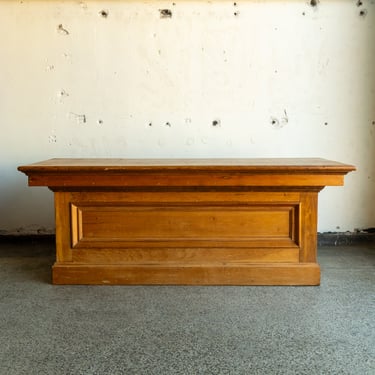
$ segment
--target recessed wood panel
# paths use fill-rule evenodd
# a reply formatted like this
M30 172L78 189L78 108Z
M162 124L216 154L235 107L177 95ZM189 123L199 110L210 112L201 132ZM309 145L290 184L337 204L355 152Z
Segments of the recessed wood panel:
M277 240L280 247L280 240L286 240L289 245L295 240L295 207L286 205L274 206L248 206L244 205L235 207L221 206L195 206L159 205L137 206L114 203L106 205L72 205L73 246L82 245L101 246L100 242L116 243L116 247L121 242L126 246L140 246L144 247L146 242L157 246L166 247L168 242L171 246L189 247L188 243L192 243L196 246L218 247L222 243L232 243L234 247L239 242L248 243L252 241Z

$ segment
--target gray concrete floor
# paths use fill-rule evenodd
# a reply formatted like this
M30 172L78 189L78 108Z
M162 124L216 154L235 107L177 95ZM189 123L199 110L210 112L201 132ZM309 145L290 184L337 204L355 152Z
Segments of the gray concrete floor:
M2 241L0 245L0 375L26 374L225 374L375 374L375 245L361 246L324 247L319 249L319 258L322 269L322 283L320 287L216 287L134 286L51 286L50 281L50 268L53 262L53 243L36 241L15 243Z

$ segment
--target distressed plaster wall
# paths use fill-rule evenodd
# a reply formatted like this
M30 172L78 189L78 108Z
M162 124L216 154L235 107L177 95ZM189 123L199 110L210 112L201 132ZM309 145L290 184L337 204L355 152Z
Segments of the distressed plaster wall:
M45 188L28 188L25 176L15 170L18 165L55 157L321 157L356 164L358 171L347 176L345 187L328 187L320 194L319 231L346 231L375 225L375 5L373 0L269 1L177 1L0 1L0 32L2 39L0 50L0 233L52 232L54 226L52 193Z

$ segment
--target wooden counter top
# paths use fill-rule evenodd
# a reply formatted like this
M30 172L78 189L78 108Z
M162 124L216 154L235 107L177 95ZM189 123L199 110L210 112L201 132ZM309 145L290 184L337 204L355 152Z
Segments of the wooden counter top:
M312 186L343 185L343 175L355 170L354 166L319 158L308 158L216 159L89 159L52 159L28 165L21 166L17 169L29 175L29 186L48 186L52 187L61 186L97 186L137 186L146 184L148 186L229 186L233 185L248 186ZM206 173L210 173L210 180L205 177Z

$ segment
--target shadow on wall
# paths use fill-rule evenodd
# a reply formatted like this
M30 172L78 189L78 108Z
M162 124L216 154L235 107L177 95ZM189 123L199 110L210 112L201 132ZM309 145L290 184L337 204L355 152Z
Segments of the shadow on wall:
M0 235L19 235L54 234L54 212L53 193L46 188L35 187L29 188L26 179L18 180L18 183L7 184L1 187L0 204L0 210L3 214L0 217ZM19 217L22 217L24 224L20 221ZM40 202L43 202L41 207Z

